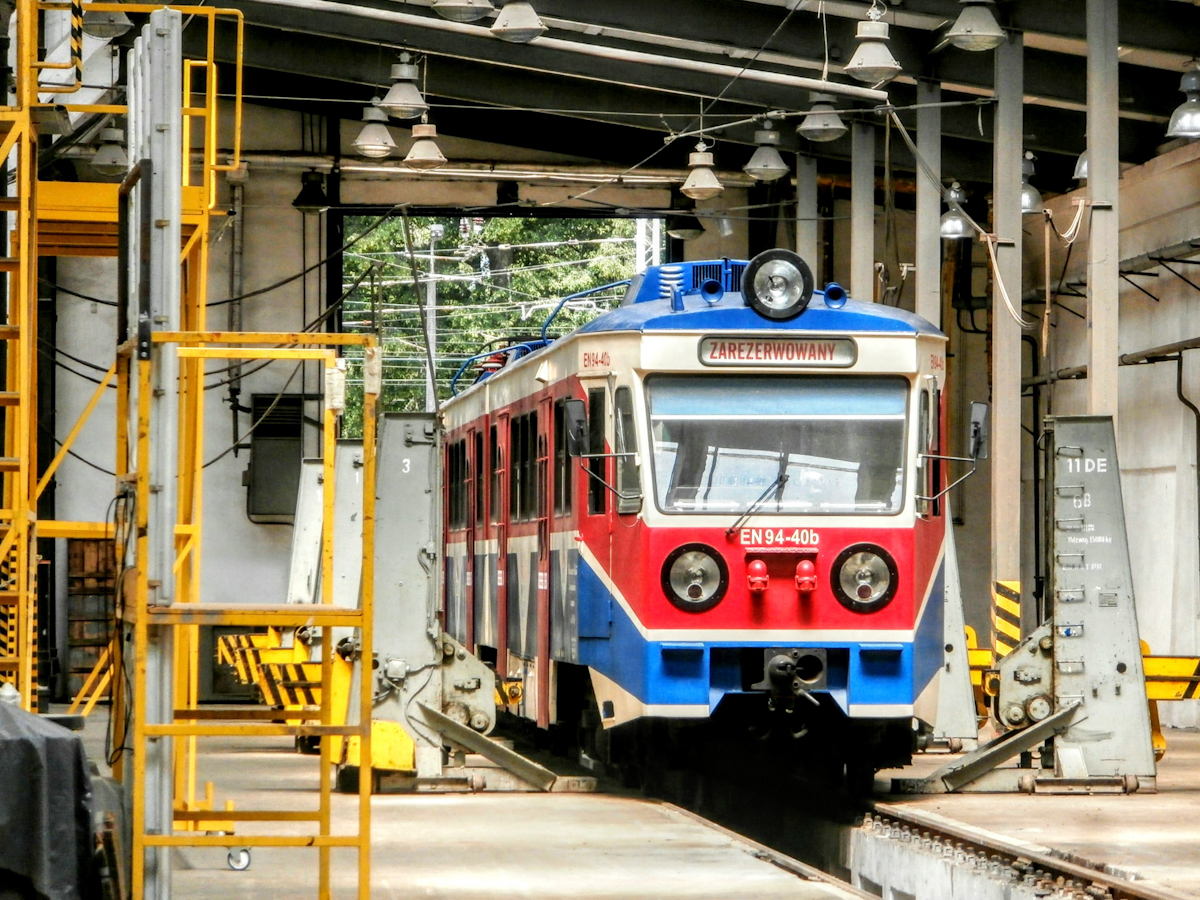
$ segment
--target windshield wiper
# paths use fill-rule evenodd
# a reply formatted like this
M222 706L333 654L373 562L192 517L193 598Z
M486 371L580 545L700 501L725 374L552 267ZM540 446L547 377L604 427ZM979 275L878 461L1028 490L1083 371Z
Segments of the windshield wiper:
M726 532L726 537L730 537L738 530L740 526L754 514L772 492L776 492L780 496L789 479L789 475L785 471L781 471L777 477L734 523Z

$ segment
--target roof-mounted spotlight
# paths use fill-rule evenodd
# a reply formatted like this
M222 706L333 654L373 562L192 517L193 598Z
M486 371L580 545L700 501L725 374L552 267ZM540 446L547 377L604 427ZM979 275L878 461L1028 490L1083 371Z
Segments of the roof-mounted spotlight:
M691 170L681 190L684 195L692 199L701 201L711 199L722 192L723 187L712 169L714 162L713 155L701 140L696 146L696 150L688 156Z
M755 131L755 142L758 146L751 158L742 170L758 181L774 181L788 174L790 169L781 156L777 148L781 139L780 133L772 128L773 123L769 118L763 121L763 129Z
M940 219L940 236L944 239L956 240L970 238L972 234L972 229L966 217L959 207L966 199L965 193L962 189L960 183L956 181L952 183L948 195L948 199L953 202L947 212Z
M703 224L689 209L672 215L667 218L665 230L669 236L678 240L689 241L699 238L704 234L705 230Z
M788 250L777 248L758 253L747 265L743 275L741 287L744 299L759 314L771 319L781 320L793 318L803 312L810 300L814 289L813 275L807 263L797 254Z
M1088 151L1086 149L1079 154L1073 172L1073 178L1078 181L1085 181L1088 177Z
M1043 199L1039 191L1031 184L1029 179L1035 174L1034 160L1035 156L1031 151L1025 151L1024 158L1022 162L1022 181L1020 189L1020 198L1021 212L1026 215L1041 214L1044 209Z
M302 186L300 192L292 202L293 207L308 215L317 215L329 209L329 202L324 189L324 175L314 170L302 173Z
M377 105L391 117L402 119L418 118L428 112L429 107L416 84L420 76L420 69L411 62L412 56L406 52L400 54L400 62L391 66L392 85L385 96Z
M1188 63L1188 67L1181 79L1180 90L1188 98L1174 110L1168 126L1167 133L1168 138L1186 138L1191 139L1200 138L1200 61L1193 59Z
M970 51L984 51L994 49L1006 40L1006 34L997 22L991 7L991 0L959 0L964 7L955 22L946 33L946 37L953 46Z
M434 169L446 164L448 161L436 143L437 134L436 127L425 120L421 123L413 126L412 133L414 141L408 153L403 161L403 165L413 168L425 170Z
M490 0L434 0L431 7L436 13L449 20L463 22L477 21L492 12L494 8Z
M527 43L539 37L546 32L547 28L530 3L525 0L511 0L502 9L490 30L492 35L506 41L518 43Z
M125 138L124 132L119 128L103 128L99 135L101 143L97 148L90 162L92 167L100 174L110 176L123 175L129 170L129 162L127 154L122 145Z
M370 105L363 108L363 118L364 126L351 146L360 154L370 158L383 158L397 147L386 125L388 117L379 107L382 98L375 96Z
M888 82L903 70L892 54L888 46L889 26L881 20L884 10L873 1L866 20L859 22L856 33L859 43L851 59L845 67L845 71L857 80L869 84L880 84Z
M813 105L796 129L798 134L812 142L826 142L835 140L846 134L848 129L833 106L834 96L822 93L812 93Z

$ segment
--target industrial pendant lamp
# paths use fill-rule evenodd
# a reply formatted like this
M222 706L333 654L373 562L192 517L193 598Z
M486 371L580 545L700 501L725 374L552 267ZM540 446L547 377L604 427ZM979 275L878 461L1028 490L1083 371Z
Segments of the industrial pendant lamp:
M834 98L831 94L815 93L811 97L813 104L809 112L802 120L796 130L802 137L814 142L826 142L835 140L846 134L848 129L832 105Z
M437 133L436 127L423 119L421 123L414 126L412 130L414 141L408 153L403 161L404 165L414 169L428 170L437 168L446 164L447 160L436 143Z
M1085 148L1078 156L1073 173L1073 178L1078 181L1083 181L1088 179L1088 152Z
M960 182L952 182L947 198L952 202L948 211L940 219L940 235L942 239L956 240L970 238L972 230L966 217L959 207L966 199L965 194L961 187Z
M1188 97L1172 114L1167 131L1168 138L1186 138L1191 139L1200 138L1200 61L1193 59L1188 64L1188 69L1181 78L1180 90Z
M463 22L477 21L493 11L494 7L490 0L434 0L431 7L436 13L449 20Z
M970 51L984 51L994 49L1006 40L1005 33L996 20L991 8L991 0L960 0L964 8L955 22L947 32L946 37L953 46Z
M694 240L702 236L705 232L705 228L698 218L690 211L682 211L667 218L665 231L670 237L684 241Z
M1044 208L1043 200L1039 191L1028 180L1035 174L1035 170L1033 161L1035 158L1033 153L1026 151L1022 163L1022 181L1020 189L1020 198L1021 212L1026 215L1041 214Z
M490 30L491 34L506 41L518 43L527 43L544 34L547 28L531 5L527 0L513 0L504 6Z
M324 190L324 177L321 173L314 170L302 173L302 189L292 203L293 207L308 215L318 215L329 208L329 203Z
M378 105L382 109L391 117L402 119L418 118L428 112L428 105L416 84L420 76L419 68L411 62L412 57L406 52L400 55L400 62L391 66L392 85L383 99Z
M859 22L856 35L860 42L851 59L845 67L845 72L861 82L872 84L880 84L888 82L901 71L901 67L888 48L889 26L880 20L884 11L873 1L866 20Z
M720 194L724 188L712 170L714 157L701 140L696 146L696 150L688 156L691 170L681 190L684 195L694 200L708 200Z
M371 105L363 108L363 118L364 126L351 146L360 154L370 158L381 158L386 156L397 147L386 125L387 115L379 107L382 98L376 96L371 100Z
M133 24L124 12L106 12L86 10L82 19L82 29L85 35L100 39L109 40L123 35L133 28Z
M763 122L763 129L755 131L755 143L759 146L743 169L749 175L759 181L774 181L788 174L790 170L777 149L781 139L780 133L772 128L772 121L768 119Z
M122 145L124 138L124 132L118 128L106 128L101 130L100 135L101 144L96 150L91 160L91 165L98 173L109 176L122 175L128 171L129 165L128 157Z

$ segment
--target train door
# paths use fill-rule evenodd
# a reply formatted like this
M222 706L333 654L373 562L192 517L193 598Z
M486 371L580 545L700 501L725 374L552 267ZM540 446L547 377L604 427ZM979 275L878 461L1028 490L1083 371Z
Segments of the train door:
M584 383L586 398L587 430L586 487L581 497L578 517L579 539L579 559L576 578L577 630L578 645L590 640L606 640L611 636L612 602L611 594L606 585L611 573L613 520L615 505L609 486L613 483L610 450L612 443L609 437L610 396L607 386L602 382ZM581 659L584 654L579 645Z
M536 602L535 634L536 638L536 716L539 727L547 728L550 723L551 672L550 653L550 515L552 483L550 460L550 441L553 401L548 395L539 399L536 426L536 464L537 524L536 593L530 598Z
M478 477L474 513L476 521L473 636L479 657L494 664L498 661L493 655L499 646L500 571L502 558L500 554L499 537L503 506L502 501L503 472L501 450L496 422L490 420L475 438Z
M465 441L466 490L464 515L465 519L464 592L464 616L462 640L469 652L475 652L475 624L476 596L479 582L476 562L478 531L481 523L477 515L477 508L482 495L483 472L482 461L482 433L477 427L468 431Z
M497 651L497 669L499 674L505 675L509 650L508 631L509 586L508 579L508 537L510 513L510 500L509 469L511 464L510 415L505 412L498 415L494 435L495 455L491 496L495 505L492 514L495 523L497 563L496 568L497 601L495 646ZM510 588L515 591L518 586L514 585Z
M576 459L568 454L567 439L567 421L564 397L554 403L551 455L553 461L551 479L553 501L550 536L550 657L553 662L578 663L577 579L580 535L576 517L576 495L581 475Z

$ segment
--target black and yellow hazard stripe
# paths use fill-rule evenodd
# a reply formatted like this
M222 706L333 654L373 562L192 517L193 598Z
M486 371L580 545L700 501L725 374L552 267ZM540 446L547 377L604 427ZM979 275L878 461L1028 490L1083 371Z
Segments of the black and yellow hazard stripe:
M75 71L75 82L77 88L83 85L83 5L82 0L72 0L71 11L70 44L71 56Z
M997 657L1008 656L1021 640L1021 621L1020 582L1016 581L994 582L993 592L992 623L993 646Z

